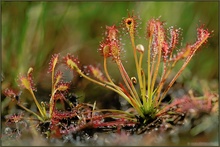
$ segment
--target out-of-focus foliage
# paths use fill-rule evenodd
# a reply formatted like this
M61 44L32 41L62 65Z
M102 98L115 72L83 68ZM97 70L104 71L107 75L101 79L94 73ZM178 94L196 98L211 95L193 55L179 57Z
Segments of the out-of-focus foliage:
M203 23L210 30L215 30L209 41L194 58L182 76L184 80L191 80L193 76L197 76L203 79L209 80L218 78L218 17L218 2L144 2L1 2L2 12L2 73L3 80L2 85L2 89L9 87L15 87L17 77L20 73L24 73L31 65L34 69L35 82L46 89L50 89L50 82L49 74L45 74L47 70L50 57L54 53L66 54L67 52L77 54L83 66L84 65L93 63L96 64L102 64L102 59L97 51L100 42L104 34L104 27L107 25L120 25L121 20L134 10L134 14L140 16L142 24L140 24L139 36L144 36L146 32L146 22L150 19L159 17L166 22L168 27L172 25L183 29L182 35L183 39L182 44L194 42L196 37L196 28ZM128 37L123 37L123 43L127 43L124 50L126 50L124 59L127 63L127 67L132 73L133 63L132 54ZM148 44L143 37L136 43ZM137 36L136 40L140 39ZM114 70L109 72L115 72Z
M104 12L102 7L107 5L105 2L94 2L90 3L86 2L16 2L2 2L2 48L3 74L5 82L9 82L14 85L14 80L19 73L24 73L32 65L36 71L41 71L45 68L47 68L47 63L52 53L65 52L75 52L79 50L85 51L92 55L96 53L100 39L102 35L102 28L107 24L113 24L120 20L122 16L126 16L126 9L132 6L130 3L117 3L119 4L109 3ZM109 11L113 11L110 16Z

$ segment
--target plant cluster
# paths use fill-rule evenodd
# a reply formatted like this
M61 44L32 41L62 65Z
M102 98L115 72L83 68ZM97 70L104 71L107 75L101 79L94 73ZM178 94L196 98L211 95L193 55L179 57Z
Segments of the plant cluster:
M39 103L34 93L36 89L34 85L32 74L34 68L29 68L26 76L19 76L19 82L22 87L29 91L38 109L39 113L34 112L23 105L20 98L16 92L10 89L5 89L5 95L16 101L18 106L31 113L41 122L41 130L43 127L45 133L49 136L61 137L61 136L70 132L75 132L87 128L102 128L106 126L116 127L119 126L135 126L141 120L146 123L165 112L172 105L168 106L163 109L160 107L163 99L174 83L186 67L199 48L205 43L210 36L210 32L201 26L197 30L197 38L194 44L188 44L184 47L178 48L180 36L180 29L172 27L165 29L165 23L158 19L152 19L148 21L146 29L146 41L147 46L140 44L136 45L135 41L138 22L138 18L132 14L123 20L123 26L118 26L114 25L110 26L106 26L106 31L104 39L100 44L99 50L103 58L103 66L104 72L98 67L91 65L87 66L86 70L81 68L79 59L75 55L67 54L63 59L63 63L70 69L77 72L82 77L96 84L113 91L118 94L123 98L135 109L136 113L125 112L120 110L104 109L97 110L96 105L86 104L79 104L74 101L69 99L70 96L68 90L70 87L70 83L62 81L63 74L60 70L56 71L56 66L59 61L59 54L54 54L51 59L50 64L49 71L52 75L51 92L49 103L43 102ZM127 30L130 38L131 46L133 52L136 72L136 76L129 76L123 64L121 57L122 44L119 38L120 32L119 30L121 27ZM109 73L107 64L110 57L114 65L116 64L123 80L124 81L118 84L115 82ZM169 77L173 74L172 71L181 60L183 64L173 77L171 81L168 81ZM64 105L68 105L68 110L61 111L56 108L56 104L59 100ZM11 119L13 121L18 121L19 117L13 115ZM143 67L143 62L147 62L147 67ZM164 86L166 82L169 86Z
M65 135L67 135L71 132L76 134L86 129L97 129L106 127L113 128L120 126L129 127L134 127L136 120L132 118L130 114L122 111L116 110L110 110L106 109L98 110L96 107L96 103L93 105L86 103L78 103L77 98L74 94L67 92L70 86L70 82L64 82L62 79L64 74L59 70L55 73L55 68L58 62L59 58L59 54L54 54L51 59L49 68L49 72L51 72L52 78L52 84L50 99L49 103L45 102L39 103L34 93L36 90L33 80L32 73L34 68L29 68L26 76L20 76L19 79L20 86L29 91L38 109L39 114L24 106L18 93L14 90L10 89L7 89L3 92L6 96L11 98L19 106L28 112L32 114L40 121L37 125L41 132L45 135L50 138L61 138ZM20 122L24 119L24 114L15 114L5 118L7 119L6 124L16 124ZM57 108L56 104L61 104L64 110ZM91 130L90 134L93 132Z
M77 71L77 73L86 79L97 84L107 88L117 93L128 102L137 112L140 117L144 119L152 119L159 111L159 107L161 102L174 83L186 67L199 48L205 43L210 36L209 31L203 28L203 25L197 29L197 38L196 42L192 44L188 44L184 47L180 49L178 47L180 35L180 29L172 27L166 30L164 27L164 23L158 19L152 19L148 21L146 31L146 40L149 46L145 47L141 44L136 45L135 40L136 31L138 24L138 18L133 15L129 16L123 20L123 26L127 31L130 37L131 45L133 52L136 72L136 76L132 77L129 76L125 68L121 59L121 54L122 46L119 37L119 27L114 26L106 26L106 33L104 41L100 45L99 51L102 53L103 59L104 73L98 68L91 65L89 67L90 73L94 78L90 77L79 68L79 60L72 55L67 55L65 58L65 64L71 69ZM112 58L118 68L124 83L115 84L108 72L107 61L108 58ZM172 79L170 82L168 78L179 61L183 61L182 66ZM142 66L142 62L147 62L147 67ZM169 82L167 87L164 86L165 82ZM157 79L159 79L159 83L155 84ZM144 57L148 58L144 61ZM159 74L159 70L163 71Z

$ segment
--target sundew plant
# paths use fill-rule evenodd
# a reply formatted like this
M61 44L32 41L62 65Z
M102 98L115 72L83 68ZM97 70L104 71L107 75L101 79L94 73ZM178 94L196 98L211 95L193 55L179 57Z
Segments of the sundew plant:
M210 33L203 25L197 28L197 37L194 43L189 43L184 46L179 47L181 29L173 27L165 28L165 23L159 19L151 19L146 24L145 35L146 41L141 44L136 44L137 37L136 33L138 26L139 18L133 14L129 14L127 18L123 19L122 25L116 26L117 25L106 26L106 31L104 39L100 44L99 50L103 58L103 66L104 71L97 67L92 65L87 66L87 69L80 69L80 62L76 55L71 55L69 54L64 57L64 62L70 69L75 71L84 78L92 82L115 92L127 101L136 111L138 116L146 121L152 119L154 119L161 110L160 106L161 102L174 83L181 74L197 51L203 44L205 44L210 36ZM131 44L131 48L125 48L125 50L133 52L136 72L136 76L129 76L125 68L121 59L123 46L119 38L121 32L120 29L127 30ZM123 80L121 83L115 83L108 71L107 59L112 60L111 64L116 64ZM182 64L173 77L173 70L180 60ZM143 67L142 62L147 62L147 67ZM164 83L168 83L167 87ZM142 44L149 44L146 46ZM173 79L170 81L167 79ZM159 80L159 82L155 81Z
M147 122L160 115L163 109L160 105L162 100L163 100L174 83L181 74L197 51L203 44L205 44L210 36L210 32L202 26L197 28L197 37L195 42L179 48L180 33L181 29L172 26L166 29L165 27L165 23L159 19L151 19L146 24L145 35L146 41L141 44L136 44L138 23L139 19L138 17L132 14L125 18L119 26L114 25L110 26L106 26L106 30L104 38L101 42L98 50L101 54L103 58L103 71L98 67L93 65L89 65L85 68L81 69L80 61L76 55L67 54L63 59L62 63L64 64L70 69L77 72L80 76L96 84L111 90L119 95L127 101L134 109L135 113L130 113L119 110L107 109L99 110L95 110L95 103L92 107L91 111L101 112L103 111L116 112L123 117L134 121L134 118L138 118ZM66 101L71 108L75 109L73 103L67 100L68 90L70 87L70 83L62 81L63 73L55 70L59 60L59 54L54 54L51 59L50 64L49 71L51 74L51 91L49 104L43 102L39 103L34 93L36 89L32 78L33 68L29 68L26 76L20 75L19 80L20 86L28 90L30 93L38 109L40 114L38 114L27 108L22 104L17 93L10 89L5 89L5 95L12 98L19 106L37 117L42 122L48 121L57 117L60 119L64 117L69 118L69 113L65 113L60 116L59 115L56 108L56 101ZM119 38L121 31L120 30L127 30L125 34L129 35L131 47L124 50L133 52L136 72L136 76L129 76L123 64L121 57L123 46ZM107 63L116 64L123 81L116 83L113 78L109 73ZM176 73L172 71L174 69L180 60L182 64ZM143 62L147 63L146 67L143 66ZM81 107L80 105L76 110L77 112ZM111 60L113 62L107 62L107 60ZM89 118L88 119L94 120L95 118ZM147 46L142 45L147 43Z

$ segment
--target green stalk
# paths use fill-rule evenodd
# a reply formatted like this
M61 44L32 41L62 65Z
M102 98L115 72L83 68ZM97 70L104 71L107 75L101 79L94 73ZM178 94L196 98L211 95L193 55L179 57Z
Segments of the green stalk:
M174 77L171 82L170 82L168 86L163 93L161 97L161 99L163 99L172 86L176 80L180 75L186 67L191 59L193 55L192 53L192 55L188 57L178 72Z
M173 84L176 80L186 67L187 66L189 62L192 58L199 47L207 40L209 36L208 35L206 36L201 40L198 41L200 41L198 45L197 43L196 46L192 46L195 48L192 48L192 52L188 56L186 60L178 72L169 84L167 88L163 93L162 97L160 98L164 98L168 91L169 91Z
M104 57L104 65L103 63L105 73L107 78L111 84L112 83L114 85L115 85L111 78L110 77L110 76L107 69L107 59L108 58Z
M142 68L143 54L142 52L141 52L139 60L139 67L137 67L141 70L142 80L140 80L144 83L142 85L144 86L140 87L142 96L143 106L145 106L147 102L146 99L146 88L145 90L146 86L146 81L145 74Z
M32 96L36 105L37 105L38 109L40 112L41 115L45 120L47 117L43 110L42 109L42 108L38 102L34 94L32 89L28 89Z
M204 39L200 41L198 45L197 43L197 47L196 45L192 50L192 53L188 56L186 60L178 72L169 84L167 88L163 93L162 97L160 98L164 98L167 93L172 86L176 80L186 67L191 59L194 55L198 48L206 41L209 36L208 36L204 38L202 38Z
M144 106L147 111L150 107L150 101L152 101L152 98L151 93L152 95L151 90L151 85L150 87L151 83L151 65L150 67L151 61L150 63L151 59L150 61L151 57L151 50L152 36L149 38L148 51L148 95L147 102L144 102L147 104L145 105Z
M159 51L158 55L157 60L158 58L157 63L155 68L155 72L154 72L152 81L151 86L152 86L151 89L153 91L157 76L158 76L159 66L160 66L161 54L161 45L159 42L158 53Z
M159 106L159 105L161 101L161 99L159 99L161 91L166 80L166 74L167 70L165 68L163 74L164 75L162 75L160 83L159 82L158 87L154 90L154 94L156 91L155 98L156 96L155 101L156 99L155 104L156 107Z
M102 109L98 110L94 110L94 112L106 112L104 111L115 112L125 114L132 117L136 117L134 115L128 112L122 111L123 110L109 109Z
M52 86L51 93L53 93L55 88L55 87L54 83L55 85L54 80L54 69L52 69L52 80L51 78L52 82Z
M76 70L81 76L90 81L103 87L105 87L119 94L123 97L130 103L132 102L130 100L123 92L116 89L115 89L107 84L108 83L103 83L95 80L87 76L83 73L82 72L80 69L76 69Z
M136 50L134 38L134 33L133 35L130 31L130 38L132 45L134 56L136 68L137 73L138 77L139 84L142 97L143 101L145 98L143 90L144 91L143 89L145 88L143 86L141 72L141 68L139 68L138 63L137 55Z
M121 110L111 109L101 109L99 110L93 110L93 112L112 112L112 113L116 112L116 115L112 114L111 114L104 116L105 118L107 116L108 117L123 118L125 118L135 122L137 122L137 118L136 120L135 115L129 113ZM83 114L87 114L89 112L86 112ZM124 116L125 115L127 116Z
M53 92L50 99L49 106L49 118L53 117L52 116L52 115L54 108L54 96L57 91L58 90L53 90Z
M142 97L143 101L143 106L145 110L147 108L145 107L147 104L147 99L146 95L147 97L146 92L146 88L145 90L144 88ZM145 88L146 86L146 77L143 71L143 84Z
M107 58L104 57L104 69L106 76L109 81L109 83L108 84L112 86L119 91L121 91L121 87L118 86L114 84L115 83L111 80L107 67Z
M119 60L115 62L117 63L117 64L120 72L124 81L132 96L132 97L136 99L137 103L139 103L140 106L141 104L140 99L136 91L136 89L135 89L133 84L126 71L124 68L124 67L120 60Z
M163 98L162 96L160 99L159 99L161 91L165 82L167 78L170 74L172 70L176 64L178 60L175 60L174 62L168 71L166 70L162 77L157 89L156 94L156 98L157 102L156 107L158 107L161 102Z
M140 107L137 102L133 100L135 99L130 98L121 91L119 91L119 90L112 87L105 83L102 83L91 78L87 76L83 73L82 72L81 70L77 68L76 70L78 74L79 74L86 79L101 86L105 87L119 94L120 95L133 106L138 113L139 115L143 117L144 116L140 108Z
M44 118L43 120L41 117L31 110L18 103L16 104L28 112L36 116L40 121L44 122Z

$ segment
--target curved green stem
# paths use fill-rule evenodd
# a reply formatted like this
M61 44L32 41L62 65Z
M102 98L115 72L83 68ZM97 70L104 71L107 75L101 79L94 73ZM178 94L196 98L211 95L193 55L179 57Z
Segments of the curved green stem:
M79 74L86 79L101 86L105 87L117 93L123 97L125 99L135 108L139 115L143 117L144 116L142 111L141 110L141 109L137 102L133 100L135 99L132 98L127 96L126 94L119 90L114 88L109 85L107 84L109 83L102 83L91 78L87 76L83 73L82 72L81 70L77 68L76 70L78 73Z
M158 50L159 54L158 52L157 63L155 68L155 72L154 72L152 81L151 86L152 86L151 89L153 91L157 76L158 76L159 66L160 66L161 54L161 45L159 45Z
M152 35L149 39L148 50L148 86L147 84L148 89L148 93L147 102L145 106L145 108L147 111L150 107L150 101L152 101L152 98L151 93L152 95L151 88L151 51L152 39Z
M52 86L51 93L53 93L55 88L54 81L54 70L52 70L52 78L51 76L52 80Z
M107 78L109 82L108 84L112 86L118 90L119 91L121 91L121 88L119 86L115 85L115 84L112 80L109 74L107 67L107 58L104 57L104 70Z
M28 112L36 116L40 121L44 122L44 119L37 114L31 110L18 103L16 104Z
M52 116L52 115L54 108L54 104L55 106L54 102L54 100L55 102L54 97L57 91L57 89L53 90L53 93L51 95L51 96L49 104L49 118L53 117Z
M104 69L106 76L110 83L112 83L112 85L115 85L111 78L110 77L110 76L107 69L107 59L108 58L104 57L104 66L103 64L104 68Z
M157 88L156 94L156 98L157 102L156 107L158 107L161 102L163 98L164 97L160 97L161 91L164 85L167 78L170 74L172 70L175 66L178 60L175 60L169 70L165 70L162 77L161 76L161 80Z
M109 112L107 111L112 112L116 112L128 115L129 116L134 117L134 115L128 112L123 111L123 110L109 109L100 109L98 110L92 110L95 112Z
M137 103L141 104L139 97L135 88L125 69L124 68L124 67L120 60L117 60L116 62L118 66L120 72L124 81L132 96L132 97L136 99Z
M138 69L140 69L140 71L142 79L141 78L142 83L142 87L140 87L142 100L143 102L143 106L145 106L147 102L146 99L146 88L145 90L146 86L146 79L145 74L142 68L143 54L141 51L139 61L139 65Z
M137 55L136 46L135 48L134 34L130 33L130 38L132 45L134 57L135 60L136 70L138 78L140 89L143 100L144 98L143 90L144 92L143 88L144 90L142 79L141 72L141 68L139 67Z
M180 69L169 84L168 86L163 93L161 97L161 99L163 99L172 86L176 80L180 75L186 67L191 59L192 57L192 55L188 57Z
M38 109L42 117L45 119L47 118L47 116L44 112L41 106L38 102L34 94L32 89L28 89L31 94Z

